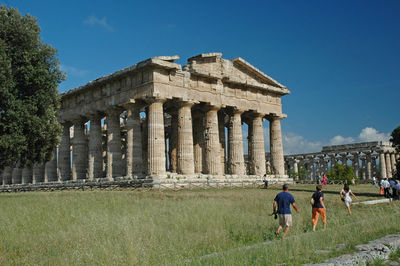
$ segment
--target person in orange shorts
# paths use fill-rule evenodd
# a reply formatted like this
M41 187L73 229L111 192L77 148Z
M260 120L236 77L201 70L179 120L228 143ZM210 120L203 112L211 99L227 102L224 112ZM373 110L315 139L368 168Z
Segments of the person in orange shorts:
M322 188L321 184L316 186L316 191L312 196L310 201L312 206L312 221L313 231L315 231L319 216L321 214L322 221L324 225L324 229L326 229L326 209L324 203L324 195L322 192Z

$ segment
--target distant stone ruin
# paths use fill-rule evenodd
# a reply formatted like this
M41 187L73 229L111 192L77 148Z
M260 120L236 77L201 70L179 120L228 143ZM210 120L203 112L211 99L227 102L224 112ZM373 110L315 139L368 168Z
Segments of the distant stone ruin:
M315 180L317 175L321 176L333 167L335 164L340 163L344 165L352 165L355 175L362 180L371 180L372 177L391 178L395 172L396 168L396 161L400 156L400 155L390 142L376 141L378 142L369 142L341 145L327 146L323 147L321 152L301 154L287 155L285 157L285 169L286 173L298 173L300 164L301 166L310 173L309 179Z

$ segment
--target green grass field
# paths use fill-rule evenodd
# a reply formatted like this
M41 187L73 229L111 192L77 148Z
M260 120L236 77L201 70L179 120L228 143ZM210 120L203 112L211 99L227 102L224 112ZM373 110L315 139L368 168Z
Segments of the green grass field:
M348 215L344 205L339 198L340 186L332 185L325 189L325 203L327 208L328 226L327 230L321 230L322 224L318 224L316 233L311 232L311 210L309 199L314 189L314 185L297 185L290 188L302 213L293 213L293 226L284 241L273 236L278 222L268 215L272 212L272 201L282 187L273 187L269 189L250 188L167 191L149 190L37 192L6 194L0 194L0 265L177 265L181 264L194 265L258 265L288 263L295 264L321 261L353 250L355 245L399 231L399 218L400 214L398 202L379 204L371 206L357 205L352 206L353 216ZM376 199L377 190L370 185L359 185L350 188L361 200ZM328 254L316 254L314 250L328 250ZM337 244L345 244L345 248L340 251L336 250ZM204 256L212 253L217 253L211 256Z

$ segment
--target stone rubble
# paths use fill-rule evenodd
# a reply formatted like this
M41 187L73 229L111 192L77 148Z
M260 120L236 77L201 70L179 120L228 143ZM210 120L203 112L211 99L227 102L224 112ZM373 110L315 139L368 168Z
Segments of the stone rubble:
M347 254L335 258L327 259L324 263L316 264L306 264L309 265L322 265L326 266L347 265L365 265L372 262L377 259L388 260L391 253L397 250L400 246L400 232L399 234L389 235L385 237L375 240L371 241L366 244L362 244L355 247L358 251L358 252Z

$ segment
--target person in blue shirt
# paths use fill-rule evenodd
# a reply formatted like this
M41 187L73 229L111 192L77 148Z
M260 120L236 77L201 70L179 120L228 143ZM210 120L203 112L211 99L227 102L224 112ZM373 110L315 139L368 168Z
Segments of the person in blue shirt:
M283 192L278 193L275 198L273 204L273 211L274 213L278 213L279 217L279 226L275 233L276 236L279 237L280 231L284 228L283 234L283 238L285 238L287 233L292 225L292 219L290 205L292 205L294 209L295 209L297 213L300 213L300 210L296 206L294 197L289 192L289 185L284 183L283 188Z

